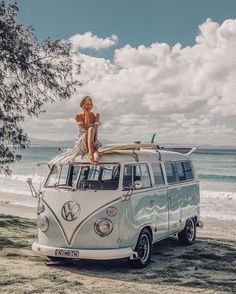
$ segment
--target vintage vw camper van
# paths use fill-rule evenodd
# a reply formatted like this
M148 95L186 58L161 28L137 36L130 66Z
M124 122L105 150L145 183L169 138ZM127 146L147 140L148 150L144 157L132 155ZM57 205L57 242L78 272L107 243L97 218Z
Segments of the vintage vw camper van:
M36 193L38 198L37 218L38 232L38 239L32 245L32 250L38 254L47 256L52 259L64 258L91 259L111 259L128 258L131 264L138 267L145 267L151 259L152 247L154 243L173 235L177 234L181 243L187 245L194 243L196 236L196 227L202 225L199 214L200 208L199 181L190 154L183 154L162 149L154 144L133 144L126 146L121 145L99 149L101 155L99 165L90 165L86 158L77 157L73 164L60 164L60 160L56 165L51 166L40 193Z

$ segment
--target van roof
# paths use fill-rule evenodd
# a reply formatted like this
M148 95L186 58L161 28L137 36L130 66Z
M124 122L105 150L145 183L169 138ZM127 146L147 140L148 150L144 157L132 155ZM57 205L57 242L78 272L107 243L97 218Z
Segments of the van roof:
M190 159L190 156L177 152L170 151L164 150L153 150L140 148L140 150L115 150L115 149L108 151L101 155L100 154L100 158L99 162L102 163L126 163L149 162L151 163L156 162L160 160L163 161L186 160ZM74 164L83 163L89 163L87 155L83 156L85 157L77 156L74 161ZM55 163L56 164L69 164L69 162L65 162L62 156L62 160L58 159ZM51 163L54 160L52 159Z

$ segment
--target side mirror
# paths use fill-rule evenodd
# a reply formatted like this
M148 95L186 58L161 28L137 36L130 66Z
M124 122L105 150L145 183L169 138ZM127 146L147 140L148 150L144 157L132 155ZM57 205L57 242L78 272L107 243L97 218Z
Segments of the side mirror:
M32 183L32 178L27 178L27 182L28 184L33 198L38 198L38 194L35 189Z
M30 185L32 185L32 178L28 177L30 178L27 178L27 183Z
M142 189L143 187L143 182L140 180L136 180L134 183L134 189Z

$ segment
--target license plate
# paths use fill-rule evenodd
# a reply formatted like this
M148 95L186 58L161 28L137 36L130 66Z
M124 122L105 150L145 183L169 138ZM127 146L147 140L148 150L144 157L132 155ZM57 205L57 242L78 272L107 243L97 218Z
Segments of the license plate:
M79 250L68 250L56 249L55 252L55 256L66 257L77 257L78 259L79 255Z

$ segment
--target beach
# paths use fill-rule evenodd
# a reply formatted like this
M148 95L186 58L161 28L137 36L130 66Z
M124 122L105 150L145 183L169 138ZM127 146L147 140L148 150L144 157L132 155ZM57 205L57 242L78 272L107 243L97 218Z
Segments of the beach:
M204 293L235 293L236 285L235 277L236 269L236 223L224 220L210 219L203 219L205 227L197 230L197 242L191 246L181 246L176 237L172 237L158 243L154 244L152 259L150 265L143 269L133 269L129 267L126 260L101 261L87 260L66 260L62 262L54 262L45 257L37 256L31 249L31 245L37 236L36 222L34 218L24 218L35 216L35 208L0 202L0 281L1 293L50 293L54 292L61 293Z
M196 243L191 246L181 246L176 236L154 244L151 262L148 267L141 269L133 269L129 267L126 260L103 261L83 260L66 260L62 262L55 262L45 257L37 256L31 249L31 245L37 239L36 213L37 199L32 198L26 180L31 176L37 191L42 184L47 172L46 164L40 171L36 165L38 161L45 162L59 151L55 148L32 148L25 152L21 162L16 164L11 177L0 176L0 293L50 293L54 292L63 293L173 293L236 293L236 203L236 150L230 151L213 150L193 154L193 158L196 164L200 181L201 199L201 219L204 224L204 228L198 228Z

